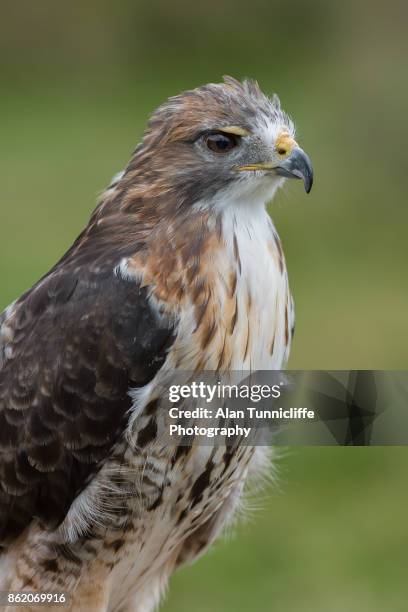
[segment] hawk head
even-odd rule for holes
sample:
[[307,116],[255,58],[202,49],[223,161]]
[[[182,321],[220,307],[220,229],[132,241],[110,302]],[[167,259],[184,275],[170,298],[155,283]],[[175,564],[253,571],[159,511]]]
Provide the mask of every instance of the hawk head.
[[179,209],[185,206],[215,207],[219,209],[233,202],[244,200],[248,203],[256,201],[267,202],[286,178],[303,179],[306,192],[310,191],[314,179],[310,160],[294,139],[294,124],[281,108],[277,95],[270,98],[263,93],[255,81],[247,80],[241,83],[230,77],[225,77],[224,82],[219,84],[208,84],[172,97],[155,111],[150,120],[145,135],[125,173],[125,180],[137,190],[135,182],[158,201],[161,195]]

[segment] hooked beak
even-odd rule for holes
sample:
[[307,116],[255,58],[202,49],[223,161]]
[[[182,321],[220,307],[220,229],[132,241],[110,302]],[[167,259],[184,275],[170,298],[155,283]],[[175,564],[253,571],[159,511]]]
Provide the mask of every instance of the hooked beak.
[[313,184],[313,168],[309,157],[300,147],[296,147],[284,161],[280,162],[278,166],[275,166],[275,172],[280,176],[288,178],[295,178],[303,180],[306,193],[309,193]]
[[313,184],[313,169],[309,156],[293,141],[294,146],[285,159],[276,163],[257,163],[239,167],[238,171],[258,171],[256,170],[272,171],[279,176],[287,178],[294,178],[303,180],[306,193],[309,193]]

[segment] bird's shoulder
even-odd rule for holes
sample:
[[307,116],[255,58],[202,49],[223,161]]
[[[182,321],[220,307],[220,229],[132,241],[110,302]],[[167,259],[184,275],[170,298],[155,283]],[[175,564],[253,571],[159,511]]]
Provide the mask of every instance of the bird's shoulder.
[[0,544],[14,538],[35,516],[48,526],[59,524],[72,502],[106,458],[126,427],[128,410],[131,405],[129,389],[143,386],[149,382],[164,362],[175,335],[175,324],[158,313],[149,300],[149,289],[134,281],[118,277],[110,263],[96,266],[77,266],[63,262],[6,310],[0,318]]

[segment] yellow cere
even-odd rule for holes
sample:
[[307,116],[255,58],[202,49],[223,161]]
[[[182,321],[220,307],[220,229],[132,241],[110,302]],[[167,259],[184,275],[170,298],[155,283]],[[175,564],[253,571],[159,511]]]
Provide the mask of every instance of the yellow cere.
[[279,155],[288,155],[294,148],[298,146],[296,141],[285,131],[280,134],[276,140],[275,147]]

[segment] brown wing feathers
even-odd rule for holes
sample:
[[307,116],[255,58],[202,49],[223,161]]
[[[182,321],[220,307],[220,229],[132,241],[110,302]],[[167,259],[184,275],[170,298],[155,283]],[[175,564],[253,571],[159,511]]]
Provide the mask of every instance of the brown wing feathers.
[[72,266],[57,270],[17,302],[9,319],[11,339],[7,346],[8,357],[0,369],[0,543],[5,544],[18,534],[34,516],[48,526],[55,526],[63,519],[71,503],[98,468],[100,461],[107,456],[126,425],[126,413],[131,405],[128,389],[146,384],[160,367],[173,340],[173,329],[152,311],[147,300],[147,289],[138,288],[136,284],[116,277],[110,265],[92,273],[83,268],[75,274]]

